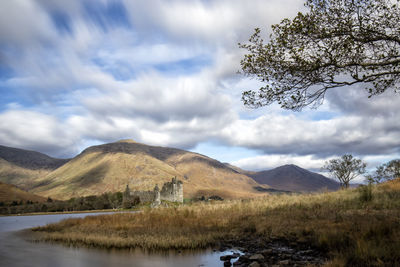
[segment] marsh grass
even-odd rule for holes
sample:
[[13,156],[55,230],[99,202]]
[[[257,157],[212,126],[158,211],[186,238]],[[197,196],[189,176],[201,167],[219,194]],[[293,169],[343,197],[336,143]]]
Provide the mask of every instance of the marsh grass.
[[279,238],[294,242],[309,244],[327,253],[329,259],[327,266],[397,266],[400,261],[400,180],[369,188],[372,198],[365,199],[363,189],[354,189],[328,193],[304,195],[270,195],[260,199],[223,201],[195,203],[186,205],[155,209],[145,208],[142,213],[134,214],[128,213],[87,217],[82,219],[68,219],[58,223],[32,229],[40,234],[40,240],[60,242],[74,246],[90,246],[108,248],[129,248],[138,247],[148,249],[192,249],[209,247],[229,239],[242,239],[246,237],[261,237],[267,240]]

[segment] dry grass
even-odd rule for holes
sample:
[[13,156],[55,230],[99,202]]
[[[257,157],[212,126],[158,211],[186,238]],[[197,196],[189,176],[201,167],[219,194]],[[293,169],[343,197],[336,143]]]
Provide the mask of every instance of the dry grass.
[[151,249],[190,248],[205,248],[228,238],[240,239],[245,236],[260,236],[266,239],[283,238],[290,241],[305,242],[327,252],[330,259],[327,266],[396,266],[400,260],[400,180],[373,188],[373,200],[363,201],[359,189],[312,195],[271,195],[262,199],[236,200],[212,203],[199,203],[176,207],[144,210],[141,214],[119,214],[66,220],[59,223],[37,228],[34,231],[43,233],[42,239],[50,241],[58,241],[73,245],[84,245],[111,248],[124,248],[139,247]]
[[24,191],[17,187],[13,185],[7,184],[0,182],[0,202],[6,203],[10,203],[14,201],[23,201],[25,202],[29,200],[29,201],[38,202],[44,202],[47,200],[46,199],[40,196],[35,195],[31,193]]

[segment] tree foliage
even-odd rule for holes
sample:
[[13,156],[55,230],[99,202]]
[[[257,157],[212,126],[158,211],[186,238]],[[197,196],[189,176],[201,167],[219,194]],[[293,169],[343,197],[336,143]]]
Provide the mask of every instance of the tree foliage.
[[354,158],[351,154],[346,154],[341,157],[337,159],[332,159],[325,163],[324,169],[329,171],[341,184],[342,188],[349,188],[349,182],[354,179],[359,175],[365,173],[366,164],[360,159]]
[[384,181],[392,180],[400,177],[400,159],[394,159],[377,167],[375,171],[370,175],[368,175],[367,179],[371,182],[376,183],[380,183]]
[[102,195],[94,196],[95,195],[90,196],[74,198],[65,201],[55,200],[48,198],[46,202],[42,202],[22,201],[13,201],[10,203],[0,202],[0,214],[13,214],[33,212],[52,212],[73,211],[96,210],[121,208],[123,205],[123,192],[117,192],[113,193],[109,192],[110,193],[103,193]]
[[269,41],[265,43],[257,27],[248,44],[239,44],[240,48],[245,48],[248,52],[241,61],[242,73],[256,78],[266,84],[257,91],[250,90],[243,92],[242,99],[247,106],[256,108],[276,102],[286,109],[299,110],[306,106],[317,107],[323,102],[326,91],[330,89],[360,84],[368,91],[369,97],[380,94],[389,89],[399,92],[400,68],[400,0],[307,0],[305,5],[308,11],[304,13],[298,13],[293,20],[285,19],[279,24],[273,25]]

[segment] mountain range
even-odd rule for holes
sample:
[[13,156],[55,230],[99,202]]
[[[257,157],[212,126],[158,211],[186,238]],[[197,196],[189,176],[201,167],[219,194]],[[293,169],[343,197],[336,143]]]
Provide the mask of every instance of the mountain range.
[[331,190],[337,190],[339,184],[321,175],[306,170],[294,165],[281,166],[273,170],[258,172],[249,172],[228,164],[224,164],[216,160],[200,154],[174,148],[144,145],[131,140],[122,140],[117,142],[89,147],[72,159],[56,159],[38,152],[0,146],[0,181],[6,183],[15,185],[22,189],[41,196],[62,199],[91,195],[96,195],[107,192],[123,191],[128,183],[132,190],[152,190],[156,184],[161,185],[175,176],[184,183],[184,198],[216,195],[226,198],[254,197],[262,195],[266,192],[285,191],[301,191],[308,192],[326,189]]

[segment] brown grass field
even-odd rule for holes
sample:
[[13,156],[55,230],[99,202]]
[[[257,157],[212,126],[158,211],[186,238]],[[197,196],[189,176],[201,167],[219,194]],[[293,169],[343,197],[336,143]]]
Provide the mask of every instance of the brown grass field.
[[6,203],[10,203],[14,201],[23,201],[25,202],[29,200],[29,201],[38,202],[45,202],[46,198],[27,192],[13,185],[7,184],[0,182],[0,202]]
[[303,195],[269,195],[263,198],[247,200],[235,200],[207,203],[203,202],[165,208],[147,209],[140,213],[134,214],[129,213],[99,216],[90,216],[83,219],[68,219],[58,223],[32,229],[42,241],[60,242],[73,246],[89,246],[107,248],[128,248],[139,247],[147,249],[190,249],[211,247],[226,239],[243,239],[243,237],[260,237],[266,240],[280,238],[293,242],[307,243],[326,253],[328,260],[324,266],[398,266],[400,261],[400,179],[372,187],[372,199],[368,199],[368,187],[338,191],[339,192]]

